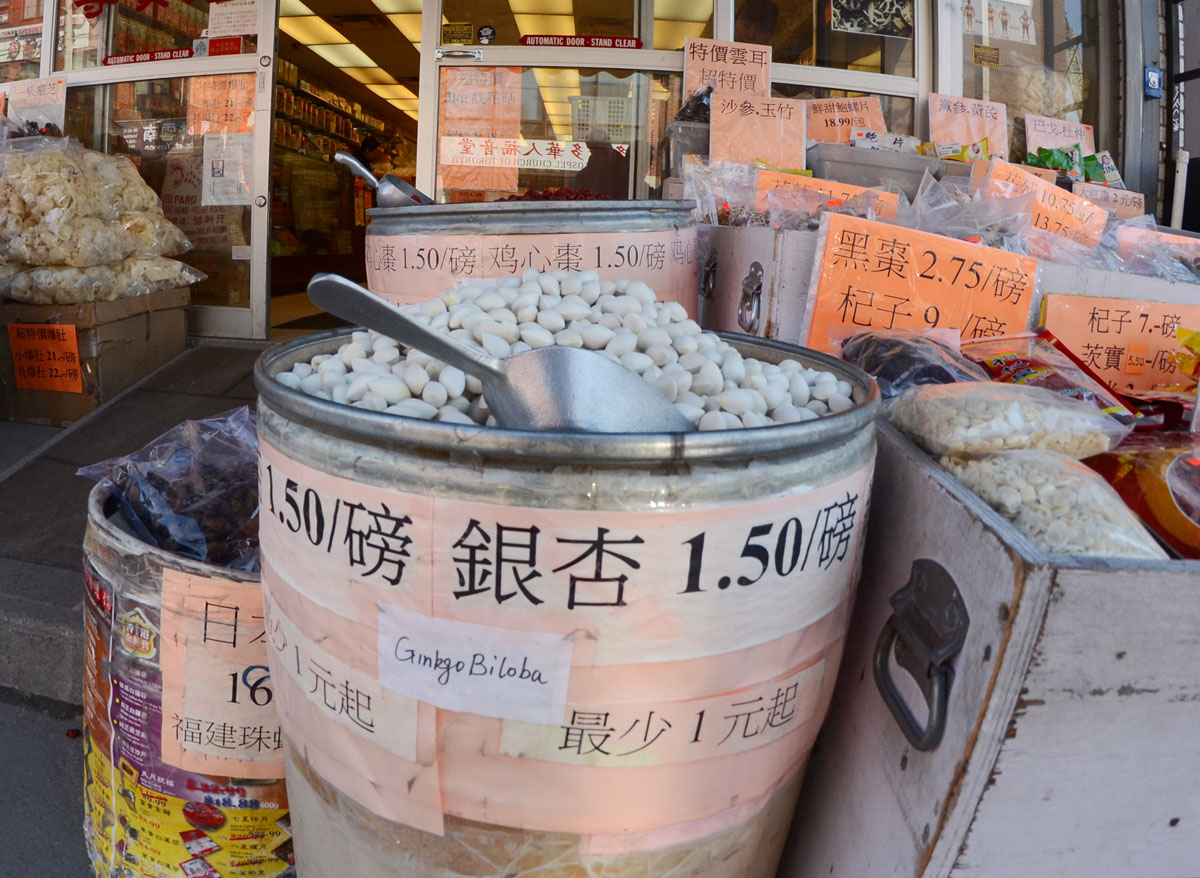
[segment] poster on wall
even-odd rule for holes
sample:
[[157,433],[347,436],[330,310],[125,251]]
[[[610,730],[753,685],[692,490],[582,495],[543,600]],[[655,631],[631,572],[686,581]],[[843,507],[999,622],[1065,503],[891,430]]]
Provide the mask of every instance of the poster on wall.
[[[467,67],[448,67],[441,70],[439,124],[442,139],[480,139],[497,143],[503,141],[519,141],[521,132],[521,100],[522,72],[520,68],[500,67],[481,68]],[[439,154],[438,171],[440,188],[455,189],[512,191],[517,188],[518,170],[516,166],[501,166],[451,163]]]
[[838,32],[910,39],[913,35],[914,5],[912,0],[833,0],[831,7],[831,25],[833,30]]
[[962,0],[963,33],[977,36],[1030,45],[1037,45],[1037,32],[1030,2],[995,0]]
[[0,29],[0,62],[27,61],[38,61],[41,57],[42,28],[40,24]]
[[209,206],[251,205],[253,186],[253,134],[205,134],[203,140],[203,152],[202,169],[203,176],[202,205]]

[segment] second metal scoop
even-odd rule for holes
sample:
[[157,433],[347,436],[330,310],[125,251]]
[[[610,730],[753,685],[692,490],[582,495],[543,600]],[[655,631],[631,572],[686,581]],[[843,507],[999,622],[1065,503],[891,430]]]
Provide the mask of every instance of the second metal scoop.
[[465,345],[413,319],[404,311],[356,283],[336,274],[316,274],[307,286],[311,301],[326,311],[351,322],[370,328],[459,368],[482,381],[484,397],[499,426],[508,429],[608,433],[692,432],[692,424],[672,403],[641,377],[596,351],[553,345],[499,358]]
[[354,174],[362,178],[375,192],[378,205],[383,208],[433,204],[432,199],[403,179],[390,174],[386,174],[378,178],[363,164],[350,153],[343,151],[337,151],[334,156],[334,160],[350,169]]

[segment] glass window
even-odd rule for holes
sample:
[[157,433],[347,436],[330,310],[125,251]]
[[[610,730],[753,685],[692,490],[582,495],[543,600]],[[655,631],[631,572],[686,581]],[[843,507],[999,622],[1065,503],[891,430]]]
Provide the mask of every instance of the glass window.
[[442,67],[441,76],[437,197],[445,202],[491,200],[532,190],[560,189],[589,190],[593,195],[615,199],[645,196],[649,173],[643,170],[638,180],[639,162],[646,164],[679,104],[680,76],[656,75],[632,71],[565,68]]
[[[915,134],[914,124],[915,100],[911,98],[885,95],[876,95],[880,100],[885,122],[889,132],[911,136]],[[796,84],[773,83],[772,92],[773,96],[800,99],[822,99],[870,96],[860,92],[828,89]]]
[[0,0],[0,82],[38,78],[42,53],[42,4],[33,0]]
[[[203,77],[163,79],[68,89],[65,133],[80,140],[86,147],[113,154],[129,154],[147,183],[161,196],[165,215],[186,234],[195,249],[175,258],[204,272],[208,279],[191,287],[193,305],[250,306],[250,194],[237,182],[246,178],[252,143],[254,73]],[[215,173],[205,174],[206,139],[211,169],[214,151],[220,151],[223,179],[217,182]]]
[[914,0],[738,0],[735,7],[734,40],[771,45],[773,63],[799,64],[912,77],[914,73]]
[[[173,57],[190,57],[195,51],[210,54],[243,54],[256,52],[257,34],[248,34],[209,41],[200,39],[209,19],[209,3],[204,0],[194,0],[190,3],[166,0],[61,0],[59,7],[59,31],[65,31],[69,19],[71,40],[61,39],[56,57],[56,69],[67,70],[101,66],[109,58],[133,61],[129,56],[147,55],[143,60],[164,60]],[[177,53],[155,58],[155,53]]]
[[659,50],[683,50],[687,38],[692,37],[712,38],[713,34],[713,0],[654,0],[654,25],[653,48]]
[[635,0],[445,0],[443,7],[443,21],[444,43],[490,43],[499,45],[538,44],[533,38],[538,36],[585,37],[633,37],[635,25]]
[[[1010,130],[1010,155],[1025,156],[1024,115],[1037,114],[1095,126],[1097,148],[1109,150],[1119,161],[1120,147],[1116,122],[1118,94],[1112,71],[1117,70],[1117,28],[1119,10],[1116,0],[1033,0],[1009,2],[998,0],[963,0],[963,95],[969,97],[1006,103]],[[976,47],[998,50],[998,63],[994,52],[976,51]]]

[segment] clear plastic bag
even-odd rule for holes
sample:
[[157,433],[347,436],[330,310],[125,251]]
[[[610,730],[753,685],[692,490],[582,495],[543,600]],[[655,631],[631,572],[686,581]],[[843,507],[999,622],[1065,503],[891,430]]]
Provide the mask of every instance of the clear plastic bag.
[[903,330],[871,330],[851,334],[840,341],[840,357],[874,377],[885,400],[897,397],[909,388],[922,385],[988,381],[986,371],[959,354],[958,334],[952,331],[942,334]]
[[989,383],[960,383],[909,388],[895,403],[890,416],[891,422],[931,453],[957,455],[1016,449],[1055,451],[1076,458],[1083,458],[1106,451],[1118,445],[1131,429],[1093,406],[1039,387]]
[[207,278],[204,274],[183,263],[163,257],[148,257],[139,259],[128,259],[116,265],[96,265],[84,268],[64,266],[20,266],[5,280],[0,271],[0,295],[22,302],[34,304],[83,304],[137,296],[196,283]]
[[180,255],[193,249],[191,243],[180,229],[159,212],[145,211],[132,211],[121,214],[119,221],[127,239],[136,245],[131,255],[138,257],[162,256],[167,257]]
[[911,226],[919,230],[999,248],[1010,242],[1009,249],[1020,250],[1019,246],[1012,246],[1011,242],[1025,239],[1030,235],[1035,197],[1031,194],[1013,197],[997,197],[969,193],[967,178],[957,178],[964,182],[949,183],[946,179],[938,181],[927,171],[911,207]]
[[694,215],[698,223],[714,225],[768,225],[768,215],[755,210],[758,178],[758,168],[745,164],[729,162],[696,163],[687,165],[684,172],[684,198],[695,201],[697,206]]
[[254,415],[246,406],[205,420],[185,421],[130,456],[115,458],[78,469],[77,474],[98,481],[104,479],[112,484],[114,495],[137,536],[150,545],[207,563],[238,570],[257,571],[259,562],[258,531],[258,450]]
[[1070,457],[1046,451],[1005,451],[967,458],[943,457],[940,463],[1008,520],[1041,551],[1078,556],[1133,557],[1164,560],[1168,557],[1117,493],[1099,475]]

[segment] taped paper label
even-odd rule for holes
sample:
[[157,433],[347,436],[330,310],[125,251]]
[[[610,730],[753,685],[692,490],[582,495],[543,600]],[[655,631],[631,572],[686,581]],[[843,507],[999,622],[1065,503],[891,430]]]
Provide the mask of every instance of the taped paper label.
[[564,635],[514,631],[433,618],[380,602],[379,607],[379,678],[384,687],[441,708],[531,723],[559,723],[563,718],[571,666],[572,641]]
[[1027,152],[1034,155],[1039,148],[1065,148],[1080,145],[1084,156],[1096,154],[1095,144],[1092,126],[1033,114],[1025,114],[1025,121]]
[[711,83],[716,92],[768,97],[771,89],[770,70],[772,50],[770,46],[691,37],[685,41],[683,96],[684,102],[699,88]]
[[773,190],[791,188],[804,189],[822,194],[831,199],[847,201],[868,193],[876,197],[875,206],[876,217],[895,217],[899,209],[899,194],[818,178],[794,174],[762,170],[758,174],[755,208],[760,211],[769,210],[768,193]]
[[1006,104],[966,98],[960,96],[932,93],[929,97],[930,134],[932,142],[940,144],[972,144],[987,138],[989,154],[1005,159],[1009,157]]
[[1072,188],[1073,193],[1100,207],[1120,219],[1137,218],[1145,215],[1145,197],[1143,193],[1099,184],[1075,181]]

